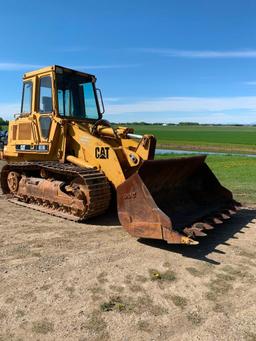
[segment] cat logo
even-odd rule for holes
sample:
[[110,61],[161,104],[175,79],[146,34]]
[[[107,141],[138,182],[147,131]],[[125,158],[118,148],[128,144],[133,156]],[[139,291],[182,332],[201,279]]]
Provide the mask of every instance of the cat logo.
[[108,159],[109,157],[109,151],[110,147],[96,147],[95,150],[95,155],[96,159]]

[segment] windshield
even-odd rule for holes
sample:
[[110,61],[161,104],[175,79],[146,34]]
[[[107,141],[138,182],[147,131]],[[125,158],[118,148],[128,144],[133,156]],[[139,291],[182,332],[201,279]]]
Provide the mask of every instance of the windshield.
[[91,79],[82,76],[71,74],[67,74],[57,74],[57,83],[58,103],[58,107],[59,115],[67,117],[72,117],[80,119],[99,119],[98,107],[96,102],[95,89]]

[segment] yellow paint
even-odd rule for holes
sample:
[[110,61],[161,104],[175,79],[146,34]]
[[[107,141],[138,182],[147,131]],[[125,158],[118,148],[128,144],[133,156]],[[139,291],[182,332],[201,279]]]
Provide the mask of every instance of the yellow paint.
[[[138,170],[143,160],[147,160],[150,154],[150,150],[154,149],[152,142],[152,136],[144,136],[143,140],[139,141],[129,138],[126,134],[133,133],[133,129],[125,127],[119,127],[114,129],[99,124],[94,135],[92,132],[94,122],[85,119],[81,120],[73,118],[61,117],[58,112],[57,97],[57,91],[55,83],[57,66],[51,66],[39,70],[26,73],[23,78],[24,81],[31,81],[33,85],[32,100],[32,109],[30,114],[20,114],[15,120],[11,121],[9,125],[8,144],[5,149],[4,156],[8,161],[39,160],[57,160],[60,162],[70,162],[83,167],[95,167],[103,172],[115,187],[124,182],[126,178]],[[39,92],[39,87],[40,77],[50,76],[52,80],[52,87],[53,109],[51,113],[43,114],[38,111]],[[48,138],[44,138],[40,129],[40,117],[48,117],[51,121],[51,126]],[[31,139],[25,140],[19,139],[22,124],[31,124]],[[31,149],[34,148],[41,148],[37,146],[47,146],[48,151],[44,152]],[[25,145],[29,146],[30,150],[17,150],[17,145]],[[17,129],[16,139],[13,139],[14,129]],[[96,81],[95,77],[91,74],[92,82]],[[78,74],[82,76],[89,76],[80,72]],[[107,156],[107,158],[99,158],[100,155]],[[72,71],[65,68],[68,73]]]
[[66,158],[66,160],[80,167],[85,168],[93,168],[95,167],[91,165],[87,162],[81,159],[71,155],[68,155]]

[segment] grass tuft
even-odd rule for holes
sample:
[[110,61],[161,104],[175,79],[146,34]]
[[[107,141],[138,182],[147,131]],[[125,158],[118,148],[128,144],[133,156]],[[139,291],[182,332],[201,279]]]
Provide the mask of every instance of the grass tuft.
[[37,334],[46,334],[50,333],[54,331],[54,324],[51,322],[47,320],[40,320],[42,321],[37,321],[33,322],[32,331]]
[[109,301],[105,302],[100,305],[101,311],[106,312],[115,310],[120,312],[125,310],[128,308],[128,304],[124,303],[122,298],[119,296],[112,296]]
[[152,327],[151,329],[150,324],[149,322],[144,320],[140,320],[137,325],[139,331],[150,332],[152,331]]
[[197,269],[193,267],[187,267],[186,269],[192,276],[197,277],[202,277],[203,275],[203,273]]
[[173,271],[168,269],[168,270],[164,272],[160,272],[157,270],[153,269],[149,269],[149,275],[151,280],[154,281],[172,281],[176,280],[176,276],[174,271],[173,273]]
[[183,309],[187,306],[188,302],[188,300],[184,297],[177,295],[172,295],[171,298],[172,302],[176,305],[175,306],[179,307]]
[[90,331],[92,333],[101,336],[103,340],[104,339],[108,338],[108,334],[106,330],[107,328],[107,324],[101,315],[100,311],[94,310],[89,316],[87,321],[83,322],[81,326],[81,330],[86,329]]
[[187,315],[187,319],[193,324],[198,326],[199,325],[202,323],[202,319],[198,312],[194,311],[190,312]]

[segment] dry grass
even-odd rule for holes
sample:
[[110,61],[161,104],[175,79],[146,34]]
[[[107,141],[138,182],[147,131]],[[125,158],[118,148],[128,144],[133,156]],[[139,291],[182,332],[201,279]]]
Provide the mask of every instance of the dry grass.
[[202,272],[194,267],[187,267],[186,269],[192,276],[197,277],[202,277],[204,275],[203,272]]
[[172,302],[176,305],[174,306],[177,306],[183,309],[187,306],[188,302],[188,300],[184,297],[177,295],[172,295],[171,298]]
[[107,325],[107,324],[99,311],[95,310],[89,315],[89,316],[87,320],[81,324],[81,330],[83,330],[85,329],[89,331],[89,333],[94,334],[96,334],[99,338],[103,339],[108,338]]
[[149,269],[149,275],[151,280],[153,281],[157,280],[158,281],[172,281],[176,280],[176,275],[174,271],[168,269],[167,271],[163,272],[161,272],[157,270],[153,269]]
[[[113,219],[113,225],[109,226],[110,218],[97,218],[97,223],[79,224],[44,215],[38,212],[15,206],[7,202],[0,195],[0,254],[2,255],[0,265],[1,278],[0,295],[0,340],[9,341],[65,340],[92,341],[151,340],[207,340],[211,338],[218,339],[255,341],[255,282],[256,272],[255,259],[252,254],[256,248],[255,232],[256,224],[254,211],[244,210],[230,220],[227,225],[218,227],[211,232],[211,237],[200,240],[200,245],[195,247],[170,245],[158,242],[148,245],[131,237],[116,224],[117,218]],[[244,233],[237,233],[245,225],[250,226],[243,229]],[[41,256],[35,256],[39,251]],[[206,294],[212,299],[207,299]]]
[[105,302],[100,305],[100,309],[104,312],[113,311],[119,311],[119,312],[130,309],[130,305],[126,302],[124,302],[123,298],[122,298],[119,296],[111,296],[109,300]]
[[51,322],[45,319],[45,320],[36,321],[32,323],[32,331],[37,334],[45,334],[52,333],[54,330],[54,324]]
[[202,324],[202,320],[203,321],[201,316],[200,315],[197,311],[191,311],[193,312],[188,312],[186,316],[187,316],[187,318],[192,324],[197,326]]

